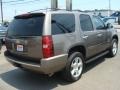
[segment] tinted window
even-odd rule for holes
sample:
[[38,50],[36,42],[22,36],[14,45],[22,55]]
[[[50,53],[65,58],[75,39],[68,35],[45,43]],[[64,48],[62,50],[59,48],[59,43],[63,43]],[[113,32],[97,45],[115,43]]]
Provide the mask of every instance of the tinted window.
[[94,30],[93,27],[93,25],[91,19],[89,15],[82,15],[84,14],[80,15],[80,21],[81,29],[84,31],[90,31]]
[[103,21],[98,18],[99,17],[93,16],[93,21],[97,30],[105,29],[104,28],[105,26],[103,22],[101,22]]
[[8,36],[37,36],[42,35],[42,32],[44,20],[44,16],[38,16],[40,17],[35,17],[25,18],[21,19],[23,18],[15,19],[14,19],[10,25],[9,24],[8,31]]
[[71,33],[75,31],[75,18],[73,14],[55,14],[53,15],[52,16],[52,33],[53,35],[58,34]]

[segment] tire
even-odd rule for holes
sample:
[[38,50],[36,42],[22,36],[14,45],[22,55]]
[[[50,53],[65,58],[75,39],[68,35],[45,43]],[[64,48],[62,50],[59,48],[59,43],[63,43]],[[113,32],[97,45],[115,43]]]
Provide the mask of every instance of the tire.
[[111,57],[112,57],[116,56],[118,49],[118,41],[115,39],[112,40],[111,48],[109,50],[109,54],[107,54]]
[[3,46],[5,44],[5,40],[4,42],[3,39],[1,41]]
[[74,82],[80,79],[83,72],[84,66],[84,60],[83,55],[79,52],[75,52],[71,54],[68,58],[68,62],[65,69],[62,71],[62,75],[64,79],[70,82]]

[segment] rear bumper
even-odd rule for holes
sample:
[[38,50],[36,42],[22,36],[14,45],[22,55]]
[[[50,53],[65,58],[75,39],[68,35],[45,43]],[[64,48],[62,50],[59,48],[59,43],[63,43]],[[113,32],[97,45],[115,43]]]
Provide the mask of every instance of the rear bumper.
[[10,62],[12,64],[17,67],[23,68],[33,71],[38,72],[44,74],[49,74],[54,73],[63,69],[66,65],[68,55],[66,54],[64,54],[60,55],[45,59],[41,59],[40,62],[41,63],[28,62],[24,62],[27,60],[21,61],[23,60],[18,60],[14,58],[14,59],[11,57],[6,55],[6,52],[5,54],[6,60]]

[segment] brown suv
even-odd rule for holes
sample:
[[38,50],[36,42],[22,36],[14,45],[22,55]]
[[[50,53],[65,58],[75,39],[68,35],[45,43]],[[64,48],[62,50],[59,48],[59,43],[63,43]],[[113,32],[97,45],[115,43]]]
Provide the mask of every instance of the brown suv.
[[57,11],[51,11],[39,13],[34,13],[19,15],[14,17],[14,19],[10,25],[9,24],[6,40],[6,44],[7,50],[5,53],[6,59],[15,66],[21,68],[28,70],[36,71],[41,73],[50,75],[56,72],[62,71],[62,73],[65,79],[69,81],[75,81],[79,79],[81,77],[84,67],[85,64],[90,62],[104,55],[109,54],[110,56],[114,56],[117,54],[118,46],[118,38],[117,31],[109,24],[105,25],[103,21],[100,18],[93,15],[89,15],[78,11],[69,11],[59,10]]

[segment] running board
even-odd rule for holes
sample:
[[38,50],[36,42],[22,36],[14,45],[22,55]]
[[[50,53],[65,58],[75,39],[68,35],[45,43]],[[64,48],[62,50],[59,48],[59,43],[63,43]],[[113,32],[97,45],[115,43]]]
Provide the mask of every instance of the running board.
[[109,53],[109,51],[106,51],[101,54],[94,57],[90,59],[85,62],[86,64],[91,62],[105,55]]

